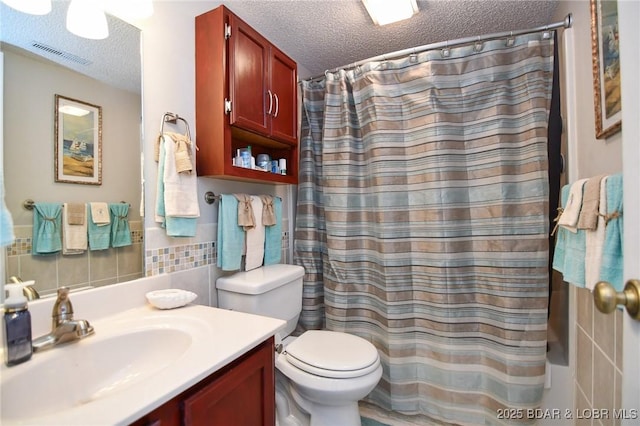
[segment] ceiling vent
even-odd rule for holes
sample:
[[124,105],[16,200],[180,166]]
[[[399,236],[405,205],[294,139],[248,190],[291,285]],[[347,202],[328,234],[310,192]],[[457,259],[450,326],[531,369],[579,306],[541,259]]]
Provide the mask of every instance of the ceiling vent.
[[87,66],[92,64],[92,61],[67,52],[65,52],[40,42],[33,41],[32,44],[33,47],[49,54],[55,56],[83,65]]

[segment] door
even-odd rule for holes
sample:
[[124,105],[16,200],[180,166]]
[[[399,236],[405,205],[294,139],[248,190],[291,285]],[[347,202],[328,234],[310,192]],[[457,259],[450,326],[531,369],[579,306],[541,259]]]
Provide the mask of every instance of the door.
[[276,47],[272,46],[271,51],[271,88],[274,98],[274,107],[271,113],[271,132],[274,139],[293,144],[297,144],[297,68],[296,63],[285,55]]
[[231,29],[231,35],[229,41],[229,90],[232,103],[230,124],[234,125],[266,135],[269,131],[268,114],[269,101],[267,93],[268,79],[269,44],[267,40],[240,19],[230,13],[229,22]]
[[[624,279],[640,279],[640,189],[640,128],[639,120],[640,112],[640,85],[638,79],[640,75],[640,46],[637,42],[640,38],[640,2],[632,1],[618,1],[622,88],[622,120],[624,200]],[[623,425],[638,425],[640,416],[640,390],[640,321],[633,321],[625,312],[623,326],[623,363],[622,406],[628,412],[635,409],[636,418],[624,420]]]

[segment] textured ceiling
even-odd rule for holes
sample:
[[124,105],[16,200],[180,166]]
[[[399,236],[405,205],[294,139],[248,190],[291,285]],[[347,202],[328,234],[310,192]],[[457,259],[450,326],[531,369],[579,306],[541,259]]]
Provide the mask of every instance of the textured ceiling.
[[[417,0],[420,12],[411,19],[381,27],[373,24],[360,0],[252,0],[202,1],[176,1],[186,14],[198,15],[223,3],[244,20],[299,63],[301,78],[319,74],[327,70],[381,54],[431,43],[498,32],[538,27],[551,23],[558,0]],[[0,40],[34,51],[30,46],[32,41],[42,42],[55,48],[89,60],[93,65],[83,66],[59,59],[59,55],[43,55],[82,72],[131,91],[140,91],[140,61],[136,55],[120,56],[119,51],[139,52],[139,34],[135,27],[113,18],[109,17],[110,37],[105,40],[83,40],[68,33],[63,27],[68,1],[55,0],[52,14],[42,17],[17,13],[0,2]],[[156,0],[156,11],[172,3],[168,0]]]

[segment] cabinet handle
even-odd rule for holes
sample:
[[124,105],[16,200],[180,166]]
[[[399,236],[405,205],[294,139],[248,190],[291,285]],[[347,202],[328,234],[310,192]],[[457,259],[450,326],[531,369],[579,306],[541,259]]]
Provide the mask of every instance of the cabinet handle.
[[267,114],[270,115],[272,111],[273,101],[273,95],[271,91],[269,90],[268,89],[269,101],[269,108]]
[[279,99],[277,95],[277,94],[274,93],[275,101],[275,110],[274,117],[275,119],[278,115],[279,109]]

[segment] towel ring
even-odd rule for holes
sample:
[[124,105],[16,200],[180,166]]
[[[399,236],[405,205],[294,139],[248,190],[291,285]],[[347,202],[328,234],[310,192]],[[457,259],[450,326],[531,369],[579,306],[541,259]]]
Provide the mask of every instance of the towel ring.
[[186,135],[189,140],[191,140],[189,124],[185,119],[181,117],[177,114],[169,112],[166,112],[162,117],[161,121],[160,134],[161,136],[164,132],[164,123],[168,123],[176,125],[178,120],[182,121],[185,125],[186,129]]

